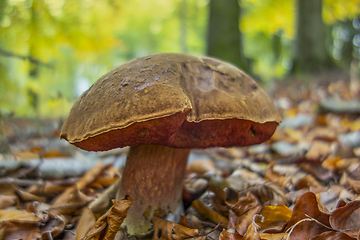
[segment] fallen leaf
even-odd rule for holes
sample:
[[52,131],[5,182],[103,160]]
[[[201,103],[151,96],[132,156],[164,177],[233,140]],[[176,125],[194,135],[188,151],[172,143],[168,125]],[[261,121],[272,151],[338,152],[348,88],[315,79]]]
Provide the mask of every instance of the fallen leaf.
[[8,207],[12,206],[16,204],[18,200],[17,196],[11,195],[0,195],[0,209],[4,209]]
[[261,183],[252,185],[247,188],[247,191],[251,192],[260,202],[262,206],[270,205],[271,206],[275,206],[281,204],[288,205],[288,202],[286,197],[286,193],[284,189],[273,183],[269,182],[265,183]]
[[[328,230],[324,225],[330,228],[329,218],[329,214],[324,213],[319,210],[318,203],[315,194],[311,192],[307,192],[300,196],[296,200],[291,218],[289,221],[285,230],[290,231],[291,229],[290,238],[292,240],[301,240],[316,236],[321,233]],[[314,222],[310,217],[314,219],[321,223],[321,224]]]
[[[250,209],[250,210],[240,216],[237,217],[236,224],[236,230],[239,234],[244,235],[249,229],[250,225],[252,225],[253,220],[254,216],[261,212],[261,206],[259,205],[254,208]],[[247,239],[253,239],[251,238],[244,238]],[[252,227],[252,231],[256,231],[253,229]],[[253,238],[256,239],[258,238]],[[250,237],[249,235],[248,237]],[[257,231],[256,232],[257,234]]]
[[90,208],[86,207],[85,207],[81,215],[80,219],[76,228],[76,240],[80,240],[84,238],[90,230],[93,225],[95,224],[96,220],[94,215]]
[[100,235],[104,237],[102,239],[114,239],[114,237],[119,230],[120,225],[121,225],[125,218],[128,210],[132,203],[132,200],[128,199],[126,198],[119,201],[113,200],[113,206],[103,215],[98,219],[86,236],[83,240],[100,240]]
[[249,223],[248,229],[247,227],[246,234],[244,236],[244,240],[261,240],[261,238],[258,232],[258,230],[259,226],[254,221],[257,216],[253,216],[253,220],[252,221],[250,225]]
[[358,233],[360,229],[360,201],[352,201],[343,206],[338,208],[330,214],[330,222],[331,226],[335,229],[343,232],[346,233],[352,237],[357,238]]
[[202,176],[204,174],[209,172],[214,173],[217,171],[215,167],[214,161],[207,159],[201,159],[192,162],[188,164],[187,168],[187,172],[192,173],[196,173],[200,176]]
[[152,220],[154,227],[154,231],[153,240],[157,240],[161,239],[166,240],[180,240],[192,237],[199,235],[199,231],[198,229],[194,229],[175,223],[167,221],[158,217],[154,216]]
[[350,237],[350,236],[342,232],[328,231],[323,233],[322,233],[318,235],[315,237],[311,238],[311,240],[356,240],[357,238]]
[[312,160],[318,160],[325,159],[328,155],[330,151],[330,143],[324,141],[314,140],[311,145],[311,147],[307,153],[305,155],[307,159]]
[[70,187],[57,198],[55,200],[51,206],[49,210],[49,214],[53,216],[55,216],[61,214],[68,214],[72,213],[77,210],[79,210],[95,198],[91,197],[90,197],[84,194],[77,189],[76,185],[75,185],[71,187]]
[[270,163],[272,164],[269,164],[269,168],[266,172],[264,178],[265,181],[269,181],[274,183],[279,186],[283,188],[289,185],[291,179],[278,173],[273,170],[274,163]]
[[198,199],[197,199],[193,201],[192,206],[195,209],[202,215],[214,223],[217,224],[222,221],[221,226],[225,229],[228,223],[228,219],[206,205]]
[[219,240],[242,240],[245,238],[235,231],[235,229],[231,228],[229,229],[223,229],[219,237]]
[[259,220],[255,222],[261,227],[264,227],[269,225],[275,222],[277,222],[282,225],[284,222],[289,221],[292,215],[292,210],[282,204],[281,204],[277,206],[265,206],[260,213],[264,218],[262,221]]

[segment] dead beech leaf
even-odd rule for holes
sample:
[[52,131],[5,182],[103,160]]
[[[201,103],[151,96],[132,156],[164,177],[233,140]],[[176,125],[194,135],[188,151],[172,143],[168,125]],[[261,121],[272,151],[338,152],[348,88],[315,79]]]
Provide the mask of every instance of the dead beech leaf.
[[350,237],[350,236],[342,232],[328,231],[323,233],[322,233],[317,236],[313,238],[310,239],[312,240],[356,240],[357,238]]
[[41,235],[40,231],[39,226],[34,225],[22,224],[18,224],[10,223],[7,227],[5,231],[5,235],[3,239],[1,240],[12,240],[16,239],[27,240],[36,240],[41,239]]
[[228,219],[206,205],[198,199],[197,199],[193,201],[192,206],[195,210],[196,210],[202,215],[207,218],[214,223],[218,224],[218,223],[222,221],[221,226],[221,227],[226,228],[226,227],[228,223]]
[[258,232],[258,230],[259,226],[255,223],[255,218],[259,216],[258,215],[254,215],[252,222],[248,227],[246,231],[246,233],[244,237],[244,240],[261,240],[261,238]]
[[79,221],[76,228],[76,240],[80,240],[84,238],[90,230],[93,225],[95,224],[96,220],[94,215],[90,208],[86,207],[85,207],[82,213]]
[[309,216],[314,219],[321,223],[330,228],[329,218],[329,214],[324,213],[319,210],[317,198],[313,192],[307,192],[302,195],[296,199],[296,200],[291,218],[289,221],[285,230],[289,230],[293,228],[290,235],[290,240],[299,240],[308,239],[328,230],[329,229],[320,224],[313,221],[314,220],[308,221],[304,219],[309,219],[308,215]]
[[273,183],[269,182],[265,183],[257,184],[247,187],[247,191],[251,192],[260,202],[261,206],[268,206],[266,205],[275,206],[281,204],[288,205],[288,201],[286,197],[286,193],[284,189]]
[[72,213],[77,210],[79,210],[91,201],[93,200],[93,197],[86,196],[86,195],[81,192],[77,189],[76,185],[70,187],[57,198],[55,200],[48,211],[50,215],[55,216],[61,214],[68,214]]
[[341,160],[341,158],[337,156],[336,157],[332,156],[329,156],[331,157],[327,157],[322,163],[322,165],[325,169],[326,168],[330,170],[336,170],[343,169],[338,167],[341,166],[339,163]]
[[328,155],[330,151],[330,143],[328,142],[316,140],[314,140],[311,145],[310,149],[309,150],[305,155],[307,159],[312,160],[318,160],[325,159]]
[[56,196],[65,190],[65,189],[70,186],[58,185],[56,185],[50,182],[45,182],[45,184],[44,186],[34,185],[27,189],[27,192],[32,194],[46,196],[52,197],[50,196]]
[[325,191],[325,188],[311,175],[309,174],[299,180],[296,184],[296,189],[309,188],[316,189],[316,192],[321,192]]
[[15,191],[18,196],[19,196],[20,200],[24,201],[25,202],[29,202],[33,201],[44,202],[46,201],[46,198],[45,197],[37,196],[33,194],[29,193],[25,191],[23,191],[19,189]]
[[127,214],[127,212],[133,201],[125,197],[126,198],[119,201],[113,200],[113,206],[103,215],[98,219],[91,229],[87,234],[84,240],[100,240],[100,235],[104,237],[102,239],[113,239],[118,231],[120,226],[124,220]]
[[41,219],[34,214],[35,213],[30,213],[25,211],[17,210],[0,210],[0,221],[2,224],[0,230],[0,237],[3,232],[4,236],[2,239],[6,240],[21,239],[28,240],[32,240],[39,239],[41,236],[39,226]]
[[360,182],[359,180],[355,180],[349,177],[348,176],[347,180],[350,186],[350,188],[354,190],[356,194],[360,194]]
[[289,182],[290,182],[290,178],[289,178],[278,173],[274,171],[273,170],[274,163],[270,163],[272,164],[269,164],[269,169],[266,171],[264,179],[265,181],[269,181],[276,184],[277,185],[283,188],[287,186],[288,186]]
[[[252,209],[251,209],[245,213],[240,216],[237,217],[236,224],[236,230],[239,234],[244,235],[248,230],[253,221],[254,216],[261,212],[261,206],[259,205]],[[255,231],[253,228],[252,231]],[[245,239],[247,239],[246,237]],[[251,239],[250,237],[249,239]]]
[[338,208],[330,214],[330,222],[331,226],[335,229],[343,232],[346,233],[352,237],[357,238],[360,228],[360,201],[352,201],[343,206]]
[[282,225],[285,222],[290,220],[292,214],[292,210],[282,204],[281,204],[277,206],[265,206],[260,213],[264,218],[262,221],[259,220],[255,222],[261,227],[264,227],[270,225],[271,223],[278,222]]
[[307,172],[311,174],[318,179],[323,181],[327,181],[335,178],[334,173],[334,172],[328,169],[323,167],[319,164],[315,164],[301,163],[303,164],[299,164],[299,166],[302,170]]
[[288,234],[289,233],[277,233],[273,234],[267,233],[264,233],[260,234],[261,239],[264,240],[287,240]]
[[229,229],[223,229],[221,233],[220,232],[219,240],[242,240],[245,238],[235,231],[235,229],[231,228]]
[[205,159],[201,159],[191,162],[187,167],[187,172],[192,173],[196,173],[200,176],[201,176],[206,173],[209,172],[215,173],[216,171],[215,165],[213,161],[211,160]]
[[111,166],[110,164],[103,167],[102,161],[100,162],[90,170],[75,184],[68,188],[60,195],[56,198],[49,211],[49,214],[55,215],[60,214],[67,214],[72,212],[85,206],[89,202],[94,199],[91,197],[89,197],[79,191],[84,189],[88,185],[95,181],[96,177],[100,175],[104,168],[107,168]]
[[15,205],[17,203],[18,199],[16,196],[12,195],[0,195],[0,209],[4,209],[11,206]]
[[238,217],[241,216],[246,213],[250,210],[260,206],[260,204],[256,197],[252,194],[249,192],[247,192],[246,195],[242,196],[240,196],[236,202],[232,205],[231,206],[228,202],[228,205],[231,209]]
[[186,226],[171,222],[165,220],[154,216],[152,220],[154,227],[154,231],[153,240],[157,240],[161,239],[168,240],[180,240],[192,237],[199,235],[199,230],[197,229],[192,229]]
[[41,219],[39,218],[33,213],[28,212],[20,210],[0,210],[0,222],[22,223],[29,223],[34,224],[40,222]]
[[42,156],[42,157],[47,158],[63,157],[68,157],[70,156],[66,154],[59,151],[55,149],[50,149],[52,150],[49,150],[43,153]]

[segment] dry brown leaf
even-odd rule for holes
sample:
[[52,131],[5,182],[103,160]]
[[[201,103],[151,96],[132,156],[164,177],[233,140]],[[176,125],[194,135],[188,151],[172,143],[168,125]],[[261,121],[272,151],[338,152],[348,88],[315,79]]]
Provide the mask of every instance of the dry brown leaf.
[[30,213],[25,211],[17,210],[0,210],[0,221],[2,224],[0,230],[0,236],[4,232],[4,240],[22,239],[27,240],[39,239],[41,236],[39,226],[41,219],[37,217],[34,213]]
[[244,237],[244,240],[261,240],[261,238],[258,232],[258,230],[259,226],[255,223],[254,218],[256,218],[256,216],[254,216],[253,219],[252,223],[249,225],[246,231],[246,233]]
[[350,189],[355,190],[353,191],[357,194],[360,194],[360,182],[359,180],[355,180],[349,177],[348,176],[347,180],[350,186]]
[[43,153],[42,156],[42,157],[47,158],[63,157],[68,157],[70,156],[66,154],[59,151],[55,149],[50,149],[52,150],[49,150]]
[[325,159],[328,155],[330,152],[330,143],[323,141],[315,140],[314,142],[313,140],[311,147],[307,153],[306,154],[306,158],[310,160],[318,160]]
[[223,229],[219,237],[219,240],[242,240],[245,238],[235,231],[235,229],[231,228],[229,229]]
[[41,221],[41,219],[39,218],[33,213],[28,212],[20,210],[0,210],[0,222],[22,223],[28,223],[35,224]]
[[70,214],[78,210],[79,210],[95,198],[87,196],[81,192],[77,189],[76,185],[74,185],[74,186],[70,187],[57,198],[55,200],[48,211],[50,215],[55,216],[61,214]]
[[228,219],[206,205],[198,199],[197,199],[193,201],[192,206],[195,210],[196,210],[202,215],[214,223],[217,224],[222,221],[221,226],[221,227],[226,228],[226,227],[228,223]]
[[[319,210],[318,203],[315,194],[311,192],[307,192],[297,198],[295,204],[291,218],[289,221],[285,230],[291,230],[290,237],[291,240],[301,240],[316,236],[321,233],[329,229],[323,226],[324,225],[326,226],[330,228],[329,218],[329,214],[324,213]],[[304,219],[309,219],[309,217],[315,219],[322,224],[317,223],[313,220],[309,221]]]
[[320,140],[328,142],[331,142],[336,141],[337,137],[337,134],[335,130],[327,127],[319,126],[321,127],[316,127],[310,130],[311,131],[307,134],[306,138],[311,141],[316,140]]
[[95,224],[96,220],[94,215],[90,208],[86,207],[85,207],[81,215],[80,219],[76,228],[76,240],[80,240],[84,238],[90,230],[93,225]]
[[321,192],[325,191],[325,188],[311,175],[309,174],[299,180],[296,184],[295,186],[297,190],[305,188],[309,188],[316,189],[316,192]]
[[65,189],[70,186],[57,185],[53,184],[50,182],[45,182],[45,184],[44,186],[34,185],[30,187],[27,191],[29,193],[37,195],[47,196],[52,197],[50,196],[55,196],[59,194],[65,190]]
[[270,205],[271,206],[275,206],[281,204],[288,205],[288,202],[286,197],[286,193],[284,189],[273,183],[269,182],[261,184],[257,184],[247,187],[247,191],[251,192],[260,202],[262,206]]
[[103,215],[98,219],[86,236],[83,240],[100,240],[100,235],[105,237],[101,238],[102,239],[113,239],[118,231],[120,226],[124,220],[127,214],[127,212],[132,203],[132,200],[126,198],[119,201],[113,200],[113,206]]
[[[253,221],[254,216],[259,213],[260,213],[261,209],[261,206],[259,205],[254,208],[251,209],[245,213],[240,216],[237,217],[236,224],[236,230],[239,234],[244,235],[248,230]],[[253,228],[252,231],[255,231]],[[252,238],[247,238],[250,239]]]
[[209,172],[215,173],[218,170],[216,170],[214,162],[211,160],[205,159],[202,159],[191,162],[187,167],[187,170],[185,170],[189,173],[196,173],[200,176],[201,176],[206,173]]
[[186,226],[171,222],[165,220],[154,216],[152,219],[153,225],[154,225],[154,229],[153,240],[160,240],[158,239],[167,240],[180,240],[192,237],[198,236],[199,234],[199,230],[197,229],[193,229]]
[[257,207],[261,205],[260,204],[256,197],[252,194],[249,192],[247,192],[246,195],[240,196],[234,204],[229,204],[231,203],[227,202],[228,205],[231,209],[238,217],[248,212],[248,211]]
[[357,238],[350,237],[350,236],[346,234],[341,232],[328,231],[323,233],[322,233],[315,237],[311,238],[311,240],[356,240]]
[[102,162],[100,162],[96,165],[83,176],[78,183],[76,183],[78,189],[81,191],[88,185],[95,181],[95,180],[102,172],[104,170],[107,168],[111,167],[111,163],[105,166],[104,167]]
[[328,169],[323,167],[319,164],[315,163],[310,164],[306,163],[303,163],[299,164],[299,166],[302,170],[307,172],[311,174],[318,179],[324,181],[328,181],[335,178],[334,173],[334,172]]
[[0,195],[0,209],[4,209],[8,207],[12,206],[16,204],[18,200],[17,196],[13,195]]
[[352,201],[343,206],[338,208],[330,214],[330,222],[331,226],[335,229],[343,232],[346,233],[352,237],[357,238],[358,233],[360,229],[360,201]]
[[67,226],[68,220],[64,215],[56,215],[58,216],[51,217],[49,221],[47,222],[45,227],[41,228],[41,232],[44,240],[47,239],[48,239],[49,236],[55,237],[64,231],[66,224]]
[[277,233],[273,234],[267,233],[264,233],[260,234],[261,239],[264,240],[287,240],[288,234],[289,233]]
[[33,201],[44,202],[46,201],[46,197],[37,196],[33,194],[20,190],[17,190],[15,191],[18,196],[19,196],[20,200],[25,201],[23,202]]
[[6,228],[6,232],[4,237],[3,240],[12,240],[16,239],[27,240],[36,240],[41,239],[41,235],[39,227],[34,225],[22,224],[18,224],[10,223],[8,227]]
[[103,170],[111,166],[109,165],[103,166],[102,162],[100,162],[90,170],[75,184],[68,188],[60,195],[56,198],[49,211],[49,214],[55,215],[60,214],[68,214],[83,207],[89,202],[94,199],[93,197],[89,197],[82,193],[80,191],[90,184],[95,181],[96,177],[100,175]]
[[283,225],[284,222],[289,221],[292,215],[292,210],[282,204],[281,204],[277,206],[265,206],[262,210],[260,214],[264,217],[260,222],[260,218],[256,223],[261,227],[264,227],[276,222],[280,225]]
[[290,178],[289,178],[278,173],[273,171],[273,169],[274,163],[270,163],[272,164],[269,164],[269,168],[266,172],[264,178],[265,181],[269,181],[276,184],[277,185],[283,188],[287,186],[288,186],[289,182],[290,182]]
[[322,163],[322,165],[325,169],[326,168],[330,170],[339,170],[338,166],[338,162],[342,159],[340,157],[336,156],[337,157],[331,156],[327,157]]
[[229,218],[228,216],[229,222],[227,228],[228,229],[235,228],[236,224],[236,221],[237,217],[235,213],[231,210],[229,212]]

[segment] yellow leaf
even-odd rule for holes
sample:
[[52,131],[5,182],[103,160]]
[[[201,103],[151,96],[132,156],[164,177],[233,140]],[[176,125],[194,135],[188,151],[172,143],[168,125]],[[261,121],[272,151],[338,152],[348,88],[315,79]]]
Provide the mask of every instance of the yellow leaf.
[[282,221],[282,222],[290,220],[292,214],[292,210],[282,204],[275,206],[265,206],[261,212],[260,214],[264,217],[264,220],[263,221],[257,220],[257,222],[256,222],[260,227],[264,227],[267,226],[276,221]]

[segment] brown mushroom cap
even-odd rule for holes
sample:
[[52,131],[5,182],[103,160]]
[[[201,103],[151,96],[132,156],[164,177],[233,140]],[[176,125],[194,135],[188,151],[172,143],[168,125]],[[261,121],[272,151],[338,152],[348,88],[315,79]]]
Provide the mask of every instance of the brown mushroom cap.
[[277,112],[273,103],[259,85],[241,70],[230,64],[213,58],[173,53],[160,53],[135,59],[114,69],[103,76],[78,98],[62,128],[61,137],[85,150],[94,151],[102,151],[125,146],[134,146],[142,144],[154,144],[180,148],[203,148],[215,146],[241,146],[250,145],[262,142],[272,135],[281,119]]

